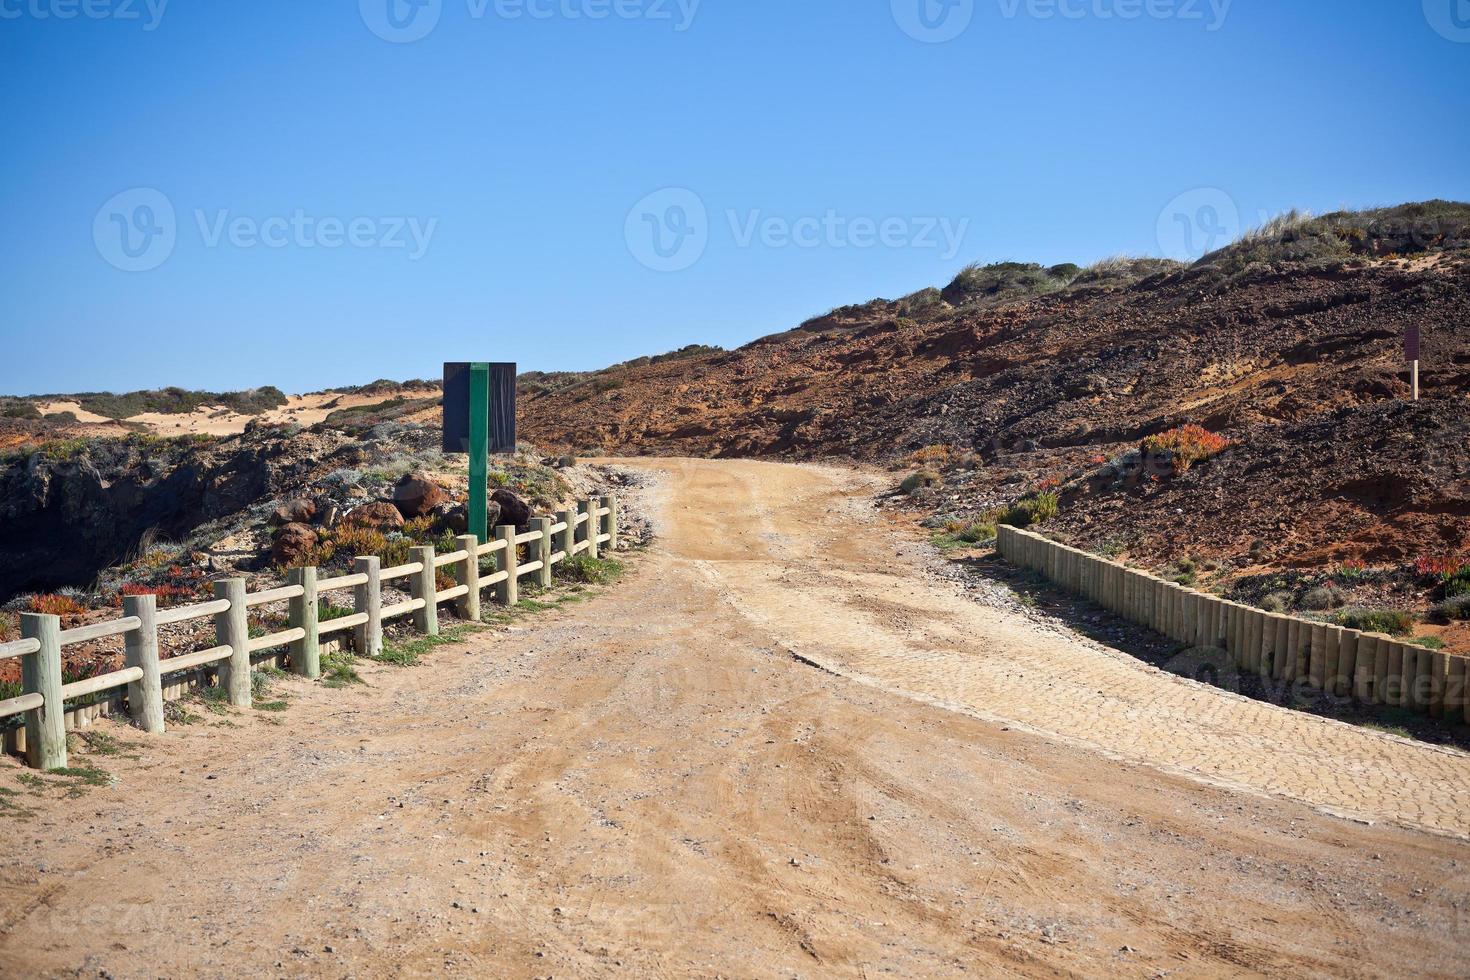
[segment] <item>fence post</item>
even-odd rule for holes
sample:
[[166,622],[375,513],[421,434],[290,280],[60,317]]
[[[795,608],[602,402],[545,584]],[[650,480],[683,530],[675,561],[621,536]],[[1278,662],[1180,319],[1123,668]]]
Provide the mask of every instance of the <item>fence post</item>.
[[603,533],[608,535],[609,539],[606,543],[606,550],[610,552],[615,551],[618,547],[617,514],[617,499],[615,495],[608,494],[601,497],[601,506],[608,511],[603,517]]
[[410,577],[410,595],[415,600],[424,599],[424,608],[415,610],[412,617],[416,630],[431,636],[439,634],[437,611],[437,582],[435,564],[435,548],[431,545],[410,548],[411,562],[422,564],[422,568]]
[[577,538],[576,531],[576,525],[577,511],[575,507],[562,509],[559,513],[558,522],[566,525],[563,531],[559,532],[559,541],[558,550],[562,551],[568,560],[573,557],[575,544]]
[[583,532],[585,536],[584,539],[587,545],[587,553],[590,557],[595,559],[599,557],[598,532],[598,524],[596,500],[592,497],[579,502],[579,511],[587,516]]
[[496,585],[497,600],[503,605],[510,606],[518,604],[518,553],[515,541],[516,526],[503,525],[496,528],[496,538],[505,542],[505,546],[497,554],[497,572],[506,572],[506,577]]
[[354,613],[368,615],[367,622],[354,628],[354,638],[357,655],[364,657],[378,657],[382,651],[380,558],[376,556],[357,557],[354,562],[354,573],[367,575],[368,582],[354,588]]
[[317,582],[318,572],[315,566],[290,569],[288,576],[288,584],[301,586],[303,590],[302,596],[288,600],[288,626],[304,630],[305,636],[290,645],[289,656],[293,672],[309,679],[320,678],[319,612]]
[[458,550],[467,552],[468,557],[455,565],[455,576],[458,585],[467,586],[469,591],[457,602],[457,610],[461,618],[474,622],[479,622],[481,615],[480,601],[478,539],[474,534],[459,536],[456,540]]
[[67,760],[64,705],[61,691],[63,682],[59,616],[26,613],[21,616],[22,637],[40,642],[40,651],[21,657],[22,693],[42,695],[44,702],[41,706],[26,712],[24,720],[27,762],[31,767],[46,770],[66,767]]
[[230,646],[232,652],[229,658],[221,663],[219,671],[219,684],[226,691],[230,704],[237,707],[249,708],[251,704],[250,653],[246,600],[247,583],[244,578],[233,578],[214,582],[214,592],[217,599],[229,600],[229,608],[215,616],[217,644]]
[[543,589],[551,587],[552,582],[551,573],[552,535],[550,530],[554,523],[551,518],[541,517],[532,519],[530,523],[532,527],[540,531],[541,536],[535,544],[536,556],[541,562],[542,566],[538,573],[538,585]]
[[141,668],[143,675],[139,680],[129,683],[127,690],[129,714],[138,727],[152,734],[162,734],[165,729],[156,619],[156,596],[152,594],[123,597],[123,613],[125,617],[137,617],[140,621],[139,627],[125,635],[125,666]]

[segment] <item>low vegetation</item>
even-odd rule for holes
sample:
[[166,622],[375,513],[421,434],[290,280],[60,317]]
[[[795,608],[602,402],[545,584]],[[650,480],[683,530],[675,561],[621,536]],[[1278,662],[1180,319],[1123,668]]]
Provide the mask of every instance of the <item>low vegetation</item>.
[[1359,630],[1366,633],[1382,633],[1397,637],[1407,637],[1413,633],[1416,623],[1415,615],[1406,611],[1395,609],[1354,607],[1343,610],[1333,617],[1333,621],[1344,627]]
[[1220,453],[1233,444],[1228,438],[1211,432],[1200,426],[1191,424],[1145,437],[1140,444],[1143,452],[1154,457],[1163,457],[1170,461],[1176,474],[1185,473],[1195,465]]
[[118,394],[108,393],[85,393],[67,396],[54,396],[59,399],[76,401],[84,411],[114,419],[126,419],[147,413],[170,414],[186,414],[205,406],[218,406],[240,414],[256,415],[287,404],[287,396],[276,387],[268,386],[244,391],[223,393],[191,390],[175,387]]

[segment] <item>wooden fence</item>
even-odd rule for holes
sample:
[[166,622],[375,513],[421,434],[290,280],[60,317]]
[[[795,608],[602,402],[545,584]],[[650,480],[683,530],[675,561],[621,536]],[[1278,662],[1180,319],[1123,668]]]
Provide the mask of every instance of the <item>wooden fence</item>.
[[[542,588],[550,586],[553,566],[583,552],[597,558],[601,550],[618,548],[618,508],[615,496],[584,500],[552,517],[534,518],[524,534],[512,526],[496,527],[494,540],[482,544],[472,534],[457,538],[455,552],[436,556],[433,546],[414,547],[409,564],[383,570],[379,557],[356,557],[351,574],[324,580],[313,567],[291,569],[286,586],[248,594],[245,578],[214,582],[215,600],[181,608],[158,610],[154,595],[125,596],[121,619],[62,630],[57,615],[22,614],[22,639],[0,645],[0,659],[21,658],[22,694],[0,702],[0,719],[23,713],[25,723],[11,743],[35,768],[52,769],[67,765],[66,731],[122,707],[142,730],[163,733],[165,696],[176,697],[215,678],[233,706],[248,707],[252,704],[251,667],[265,660],[287,665],[304,678],[319,678],[322,648],[350,639],[359,656],[381,654],[383,622],[411,615],[416,631],[437,635],[439,603],[454,602],[460,618],[480,621],[482,590],[493,588],[495,602],[509,606],[519,602],[519,580],[531,575]],[[125,643],[125,669],[64,684],[61,658],[64,646],[122,635]],[[161,659],[159,626],[214,617],[216,646]],[[249,636],[248,610],[280,603],[287,603],[288,627],[282,631],[253,638]],[[318,599],[331,592],[351,589],[354,613],[319,623]],[[381,603],[384,584],[406,580],[410,599],[386,606]],[[452,571],[456,585],[438,591],[437,570]],[[67,708],[68,700],[106,695],[103,703]],[[481,575],[480,559],[494,556],[495,571]]]
[[1467,658],[1399,641],[1387,635],[1362,632],[1312,620],[1271,613],[1173,583],[1143,571],[1050,540],[1034,532],[1001,525],[996,550],[1011,563],[1038,572],[1054,582],[1134,622],[1153,629],[1191,647],[1220,649],[1229,668],[1286,684],[1300,684],[1364,704],[1397,706],[1453,722],[1470,724],[1470,700],[1467,696]]

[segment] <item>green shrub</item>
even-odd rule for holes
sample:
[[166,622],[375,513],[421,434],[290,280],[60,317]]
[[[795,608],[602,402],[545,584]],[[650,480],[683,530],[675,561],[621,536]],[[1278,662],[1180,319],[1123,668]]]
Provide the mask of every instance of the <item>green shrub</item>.
[[615,559],[607,558],[594,558],[584,552],[556,564],[553,571],[557,576],[571,581],[589,584],[607,584],[617,579],[624,570],[623,564]]
[[1448,598],[1432,607],[1430,616],[1437,621],[1444,623],[1455,621],[1463,621],[1470,620],[1470,593],[1467,593]]
[[1433,650],[1440,650],[1444,648],[1445,644],[1441,638],[1434,636],[1415,636],[1409,642],[1418,646]]
[[1350,608],[1337,613],[1335,620],[1339,625],[1367,633],[1384,633],[1395,637],[1407,636],[1412,633],[1416,620],[1412,613],[1400,610],[1388,609]]
[[899,490],[904,494],[911,494],[922,487],[934,487],[940,485],[942,481],[940,475],[930,470],[921,470],[910,475],[904,479],[900,485]]
[[1265,596],[1259,604],[1259,608],[1266,612],[1278,614],[1287,612],[1291,605],[1291,596],[1284,592],[1275,592]]
[[1331,585],[1324,585],[1309,590],[1303,597],[1300,604],[1303,609],[1311,611],[1325,611],[1341,607],[1346,602],[1345,597],[1341,590]]
[[999,515],[996,519],[998,523],[1021,528],[1043,523],[1055,517],[1059,512],[1059,494],[1055,491],[1042,491],[1026,495]]

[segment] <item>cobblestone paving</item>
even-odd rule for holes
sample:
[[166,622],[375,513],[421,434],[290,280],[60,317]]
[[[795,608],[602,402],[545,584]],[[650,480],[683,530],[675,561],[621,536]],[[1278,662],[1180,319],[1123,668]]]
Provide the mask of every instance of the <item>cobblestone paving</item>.
[[841,471],[804,469],[805,480],[780,480],[783,499],[766,499],[759,479],[730,490],[725,499],[745,511],[734,535],[672,541],[749,617],[765,626],[795,653],[836,672],[1098,749],[1110,756],[1190,774],[1207,781],[1289,798],[1351,818],[1392,823],[1470,837],[1470,755],[1258,702],[1169,674],[1076,635],[1051,631],[1010,611],[988,608],[924,572],[920,562],[901,556],[900,537],[854,506],[861,493]]

